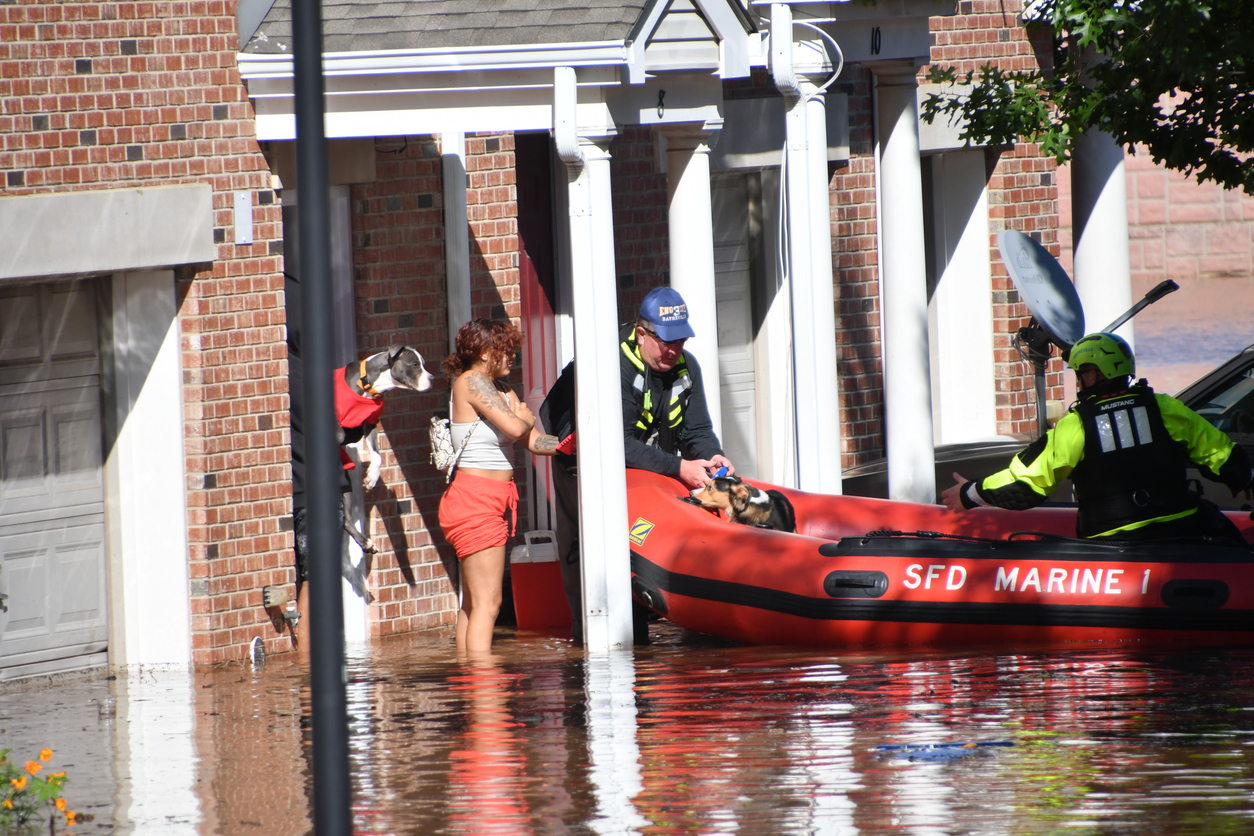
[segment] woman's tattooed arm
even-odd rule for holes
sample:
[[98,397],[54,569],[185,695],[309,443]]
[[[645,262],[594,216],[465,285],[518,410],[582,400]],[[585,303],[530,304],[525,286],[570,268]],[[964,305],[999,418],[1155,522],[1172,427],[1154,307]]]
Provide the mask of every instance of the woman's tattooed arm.
[[466,381],[467,389],[471,397],[487,409],[496,409],[507,413],[511,411],[507,397],[503,394],[487,376],[479,372],[472,371],[466,374]]

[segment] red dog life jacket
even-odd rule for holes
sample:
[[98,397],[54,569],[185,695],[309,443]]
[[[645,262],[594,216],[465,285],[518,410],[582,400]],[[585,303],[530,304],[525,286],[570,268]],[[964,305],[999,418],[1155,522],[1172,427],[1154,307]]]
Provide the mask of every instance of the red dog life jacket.
[[[357,394],[345,381],[345,366],[333,371],[335,381],[334,385],[335,407],[338,422],[341,427],[351,429],[361,427],[364,423],[377,425],[384,409],[384,400],[382,396],[374,397]],[[340,455],[345,470],[355,469],[355,465],[341,446]]]

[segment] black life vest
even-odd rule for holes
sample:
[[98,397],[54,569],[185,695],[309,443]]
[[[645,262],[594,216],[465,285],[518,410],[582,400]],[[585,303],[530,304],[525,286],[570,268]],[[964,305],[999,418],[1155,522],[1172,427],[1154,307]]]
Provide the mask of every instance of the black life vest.
[[1198,507],[1197,499],[1187,490],[1186,471],[1189,461],[1187,447],[1169,436],[1152,389],[1142,382],[1125,390],[1082,399],[1075,407],[1082,421],[1084,436],[1084,457],[1071,474],[1078,509],[1077,532],[1081,537],[1090,537],[1131,524],[1180,513]]
[[[640,399],[640,413],[634,428],[636,437],[644,443],[658,446],[669,452],[676,452],[675,434],[682,425],[693,390],[693,381],[688,371],[686,355],[682,355],[674,367],[666,373],[654,372],[643,362],[633,326],[629,335],[620,344],[621,353],[631,368],[632,388]],[[655,400],[655,387],[660,389]]]

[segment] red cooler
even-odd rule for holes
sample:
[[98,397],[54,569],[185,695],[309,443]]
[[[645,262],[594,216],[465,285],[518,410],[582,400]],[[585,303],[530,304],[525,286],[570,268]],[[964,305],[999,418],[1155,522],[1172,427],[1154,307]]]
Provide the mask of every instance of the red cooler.
[[525,544],[514,547],[510,557],[511,580],[517,626],[521,629],[568,628],[570,624],[570,611],[564,593],[555,534],[551,531],[532,531],[524,534]]

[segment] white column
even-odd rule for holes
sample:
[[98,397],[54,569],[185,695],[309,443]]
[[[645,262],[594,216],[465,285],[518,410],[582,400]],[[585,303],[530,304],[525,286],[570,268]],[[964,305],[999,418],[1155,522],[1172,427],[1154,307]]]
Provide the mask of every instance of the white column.
[[932,157],[932,211],[935,247],[935,272],[941,276],[931,298],[929,312],[933,319],[931,331],[931,365],[935,444],[940,445],[991,438],[996,435],[996,419],[991,264],[984,153],[982,149],[949,151]]
[[443,188],[448,328],[448,339],[450,351],[454,349],[456,335],[461,326],[471,318],[469,231],[467,215],[467,197],[468,180],[465,164],[465,138],[463,132],[446,132],[441,135],[443,174]]
[[[1074,244],[1073,259],[1074,281],[1085,313],[1085,331],[1092,332],[1104,327],[1132,306],[1124,150],[1107,134],[1092,129],[1076,145],[1071,165]],[[1133,345],[1133,325],[1130,320],[1116,332]]]
[[610,181],[610,158],[605,144],[581,138],[582,170],[569,187],[576,387],[581,559],[585,648],[594,653],[632,645],[632,625],[624,446],[617,330],[617,292]]
[[[837,495],[842,492],[841,440],[829,189],[827,174],[827,140],[825,99],[811,82],[803,81],[800,88],[807,98],[792,110],[804,109],[805,151],[793,151],[793,135],[789,136],[789,166],[804,152],[806,159],[804,174],[809,203],[804,215],[789,215],[791,232],[809,245],[808,272],[795,271],[792,286],[797,417],[799,488],[807,491]],[[790,131],[800,129],[799,120],[789,120]],[[790,177],[789,188],[802,185]]]
[[670,286],[680,293],[688,307],[689,323],[696,334],[685,345],[700,363],[707,405],[714,431],[721,439],[722,431],[713,232],[708,136],[710,132],[697,125],[674,125],[663,129],[667,142],[667,172]]
[[795,419],[795,446],[791,453],[796,462],[797,486],[804,491],[841,494],[841,461],[829,199],[827,180],[827,147],[825,102],[814,84],[795,72],[792,9],[785,3],[771,5],[770,69],[774,83],[786,101],[785,128],[786,140],[783,164],[786,187],[787,264],[785,271],[791,298]]
[[921,170],[919,151],[916,75],[912,64],[890,72],[877,73],[877,137],[880,148],[879,185],[882,301],[881,342],[883,365],[888,488],[891,499],[924,503],[935,503],[936,494],[928,337],[928,309]]

